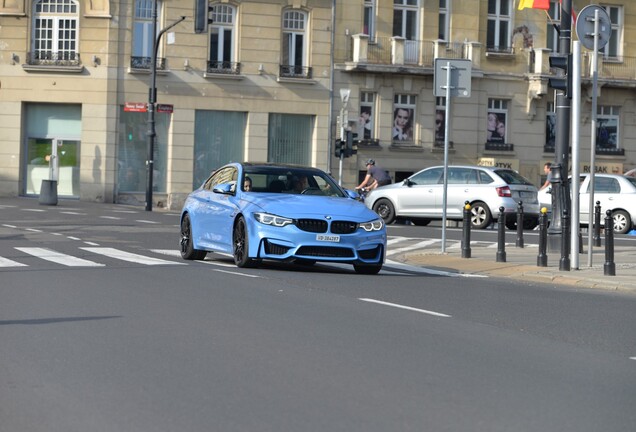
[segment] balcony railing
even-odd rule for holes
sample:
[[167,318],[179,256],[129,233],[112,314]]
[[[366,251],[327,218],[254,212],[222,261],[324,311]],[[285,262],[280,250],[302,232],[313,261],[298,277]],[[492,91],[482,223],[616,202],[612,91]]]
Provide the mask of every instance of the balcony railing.
[[207,61],[207,73],[215,74],[236,75],[240,74],[241,66],[239,62],[219,61]]
[[27,52],[27,59],[26,63],[29,65],[48,66],[79,66],[81,63],[80,54],[75,52],[61,52],[41,51]]
[[311,67],[292,65],[280,65],[279,70],[279,76],[286,78],[295,78],[312,79],[312,69]]
[[[131,56],[131,68],[133,69],[146,70],[150,71],[151,67],[151,57],[147,57]],[[156,66],[157,70],[165,70],[165,58],[157,57]]]

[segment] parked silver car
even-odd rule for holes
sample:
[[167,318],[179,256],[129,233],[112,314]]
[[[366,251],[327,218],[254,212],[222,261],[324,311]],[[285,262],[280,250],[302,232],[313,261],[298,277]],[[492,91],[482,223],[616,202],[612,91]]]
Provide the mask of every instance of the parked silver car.
[[[537,188],[528,180],[513,170],[501,168],[476,166],[448,166],[447,220],[462,220],[465,200],[471,204],[472,218],[472,227],[480,229],[485,228],[499,218],[499,208],[504,207],[504,213],[517,213],[518,202],[522,202],[524,211],[524,229],[532,229],[538,225],[539,203],[537,196]],[[388,225],[397,219],[407,219],[417,225],[426,225],[432,220],[443,220],[443,166],[435,166],[423,170],[400,182],[374,189],[365,199],[365,204],[379,214]],[[510,229],[516,228],[516,215],[508,215],[506,221],[506,226]]]
[[[601,208],[601,226],[604,226],[605,212],[611,209],[614,223],[614,233],[624,234],[632,230],[636,221],[636,178],[613,174],[595,174],[594,179],[594,207],[599,200]],[[579,199],[580,215],[580,224],[584,226],[589,225],[589,195],[591,178],[589,174],[581,174],[580,179]],[[550,211],[552,206],[551,187],[542,190],[539,194],[540,203]]]

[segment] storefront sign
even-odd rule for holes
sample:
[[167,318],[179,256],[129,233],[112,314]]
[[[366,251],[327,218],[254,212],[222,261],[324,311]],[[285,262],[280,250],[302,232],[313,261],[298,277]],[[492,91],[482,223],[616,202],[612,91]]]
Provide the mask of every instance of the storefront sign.
[[[619,163],[595,163],[595,173],[600,174],[623,174],[623,164]],[[590,173],[591,171],[589,163],[581,163],[581,173]]]
[[480,166],[494,167],[501,168],[506,168],[511,169],[517,171],[519,170],[519,160],[515,159],[491,158],[479,158],[477,164]]

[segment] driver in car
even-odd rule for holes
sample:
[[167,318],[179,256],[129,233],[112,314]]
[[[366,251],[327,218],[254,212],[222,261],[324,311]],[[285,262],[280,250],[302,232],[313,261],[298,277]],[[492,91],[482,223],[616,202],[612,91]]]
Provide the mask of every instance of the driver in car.
[[292,193],[297,193],[299,194],[309,187],[307,177],[303,175],[301,175],[301,176],[293,178],[293,182]]

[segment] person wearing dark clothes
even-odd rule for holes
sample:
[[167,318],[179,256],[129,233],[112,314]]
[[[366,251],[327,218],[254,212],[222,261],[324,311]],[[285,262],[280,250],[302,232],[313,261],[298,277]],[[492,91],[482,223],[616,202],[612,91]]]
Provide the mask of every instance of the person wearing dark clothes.
[[375,160],[369,159],[366,163],[367,173],[364,179],[355,189],[358,190],[365,188],[370,191],[380,186],[387,185],[391,183],[391,179],[387,172],[380,167],[375,165]]

